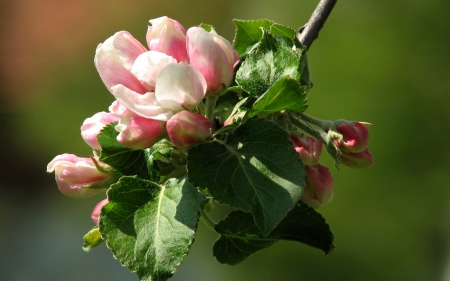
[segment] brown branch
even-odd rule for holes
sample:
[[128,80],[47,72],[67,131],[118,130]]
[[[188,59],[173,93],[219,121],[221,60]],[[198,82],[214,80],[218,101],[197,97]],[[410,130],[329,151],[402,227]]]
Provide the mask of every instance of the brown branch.
[[298,36],[299,41],[309,49],[315,39],[318,38],[318,35],[328,17],[329,16],[337,1],[338,0],[320,0],[320,1],[308,22],[304,26],[300,28]]

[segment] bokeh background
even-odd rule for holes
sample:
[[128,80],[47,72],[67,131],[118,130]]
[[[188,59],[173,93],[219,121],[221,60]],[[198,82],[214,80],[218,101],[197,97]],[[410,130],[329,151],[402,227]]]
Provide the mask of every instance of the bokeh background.
[[[195,244],[179,270],[171,280],[260,281],[283,280],[410,280],[450,280],[450,154],[448,142],[450,135],[450,0],[381,0],[375,1],[341,0],[336,6],[320,35],[310,49],[309,56],[314,87],[309,96],[309,113],[325,119],[346,119],[372,122],[370,148],[375,158],[375,166],[365,170],[354,170],[344,167],[339,171],[332,169],[335,180],[335,199],[319,210],[329,223],[335,235],[336,250],[329,256],[301,244],[280,242],[233,267],[221,265],[213,258],[211,247],[217,236],[200,222]],[[137,280],[136,276],[120,265],[104,245],[87,254],[81,250],[82,237],[93,225],[89,215],[96,203],[104,198],[99,195],[84,200],[68,198],[59,193],[52,174],[45,174],[47,164],[55,155],[68,152],[87,157],[91,152],[79,135],[79,128],[84,119],[106,109],[114,99],[105,88],[93,65],[95,47],[119,30],[127,30],[144,43],[148,20],[165,15],[178,20],[187,28],[202,23],[212,24],[220,34],[232,41],[234,32],[232,18],[247,19],[267,18],[297,29],[307,21],[319,0],[187,0],[148,1],[138,0],[119,1],[109,0],[19,0],[0,2],[0,25],[2,32],[0,43],[0,111],[1,117],[0,160],[0,280],[10,281],[87,280]],[[332,168],[330,158],[323,161]]]

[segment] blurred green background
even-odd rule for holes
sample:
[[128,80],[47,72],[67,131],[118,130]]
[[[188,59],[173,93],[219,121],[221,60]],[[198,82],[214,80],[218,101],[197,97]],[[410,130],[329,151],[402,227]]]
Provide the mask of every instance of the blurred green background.
[[[332,255],[325,257],[321,251],[296,243],[278,243],[234,267],[221,265],[213,258],[211,249],[216,236],[201,221],[195,243],[185,261],[171,280],[260,281],[283,280],[450,280],[450,153],[447,141],[450,136],[450,0],[384,0],[372,1],[340,0],[309,53],[312,76],[315,85],[310,94],[308,113],[324,119],[345,119],[371,122],[376,125],[370,129],[371,139],[370,147],[376,164],[367,170],[354,170],[344,167],[339,171],[332,168],[335,184],[335,197],[331,203],[319,209],[333,230],[337,247]],[[102,83],[93,64],[94,53],[97,45],[119,30],[127,30],[144,43],[148,20],[165,15],[178,20],[187,28],[202,23],[213,24],[218,33],[232,41],[234,29],[232,18],[249,19],[266,18],[296,28],[307,22],[318,1],[268,0],[125,1],[87,0],[19,0],[0,2],[2,36],[0,40],[0,112],[2,120],[0,147],[0,280],[10,281],[85,280],[137,280],[136,276],[120,265],[104,245],[87,254],[81,250],[82,237],[93,225],[89,215],[96,203],[104,198],[100,195],[82,200],[65,197],[58,191],[53,174],[45,174],[47,164],[55,155],[68,152],[87,157],[91,152],[80,136],[79,129],[84,119],[107,109],[113,99]],[[332,161],[323,156],[325,165],[332,167]]]

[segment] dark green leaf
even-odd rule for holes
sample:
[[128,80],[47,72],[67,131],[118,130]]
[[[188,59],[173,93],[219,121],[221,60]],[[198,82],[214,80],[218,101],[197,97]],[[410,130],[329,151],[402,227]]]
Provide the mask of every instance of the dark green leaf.
[[250,118],[258,114],[268,114],[278,112],[282,110],[290,110],[302,113],[306,108],[306,104],[305,91],[298,81],[287,77],[283,77],[276,82],[271,88],[257,100],[252,108],[249,113]]
[[334,237],[323,217],[313,209],[300,201],[270,234],[269,236],[265,237],[254,223],[251,215],[240,211],[236,211],[231,213],[223,220],[216,225],[215,229],[221,236],[215,243],[213,249],[213,253],[219,262],[226,264],[234,265],[244,260],[252,254],[269,246],[281,240],[297,241],[322,250],[328,255],[334,248],[333,242]]
[[300,83],[305,90],[306,94],[308,94],[310,89],[314,86],[311,80],[307,54],[305,49],[301,49],[303,50],[297,50],[298,53],[302,52],[301,53],[301,58],[299,68],[299,70],[301,74],[300,79]]
[[246,122],[240,126],[228,136],[226,142],[215,141],[201,144],[188,150],[188,175],[191,182],[205,192],[210,194],[219,202],[252,214],[257,225],[264,235],[268,235],[294,206],[301,194],[304,183],[305,172],[304,167],[293,147],[288,133],[275,123],[264,119],[253,119]]
[[259,20],[233,20],[236,27],[235,38],[234,36],[233,45],[240,56],[243,57],[250,51],[254,48],[257,43],[261,40],[263,34],[261,28],[262,27],[268,31],[273,22],[264,18]]
[[117,135],[119,134],[114,128],[117,123],[110,123],[101,132],[98,137],[98,141],[102,148],[100,156],[100,160],[114,168],[115,170],[124,175],[136,175],[141,178],[148,179],[149,177],[148,169],[146,163],[146,157],[143,150],[134,150],[123,145],[116,140]]
[[137,273],[141,280],[161,281],[170,278],[182,262],[192,243],[197,226],[200,211],[203,205],[205,198],[197,189],[184,179],[170,179],[163,186],[135,177],[126,176],[121,178],[119,182],[111,186],[108,192],[109,203],[102,208],[100,219],[100,230],[108,246],[118,260],[132,271]]
[[151,148],[146,148],[148,149],[144,149],[144,153],[148,170],[149,178],[149,180],[155,182],[159,183],[160,177],[160,170],[158,165],[155,160],[155,158],[153,155],[153,149]]
[[251,52],[243,62],[237,72],[236,79],[237,84],[242,87],[243,90],[255,97],[259,97],[267,91],[276,81],[282,77],[289,77],[297,80],[301,77],[299,71],[300,57],[289,47],[285,46],[266,30],[263,30],[263,36],[260,43],[255,51]]

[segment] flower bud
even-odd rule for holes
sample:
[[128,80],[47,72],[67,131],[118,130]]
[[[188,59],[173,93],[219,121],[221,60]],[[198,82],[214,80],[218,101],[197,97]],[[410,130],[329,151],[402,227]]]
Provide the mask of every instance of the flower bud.
[[313,166],[318,164],[319,158],[321,154],[322,148],[322,142],[306,135],[302,134],[301,136],[291,135],[291,140],[293,143],[294,148],[299,154],[299,156],[302,161],[304,165]]
[[[98,170],[97,166],[91,158],[81,158],[71,154],[63,154],[55,157],[47,166],[47,172],[51,172],[55,171],[55,177],[58,187],[62,193],[68,196],[80,198],[88,197],[106,190],[116,179],[111,174],[107,174],[105,170],[101,171]],[[104,167],[108,166],[107,165],[97,160],[96,162]]]
[[374,163],[374,161],[369,149],[366,149],[362,151],[357,153],[346,152],[342,151],[342,153],[337,159],[337,161],[344,165],[345,165],[352,168],[366,168],[371,167]]
[[142,84],[130,71],[137,57],[148,50],[129,33],[125,31],[120,31],[115,34],[97,47],[94,62],[101,78],[110,92],[113,86],[121,84],[133,91],[143,94],[148,91],[146,89]]
[[99,217],[101,212],[102,207],[108,203],[110,201],[107,199],[105,199],[101,201],[95,206],[91,215],[91,218],[96,225],[98,225],[99,221]]
[[360,152],[366,149],[368,145],[369,137],[368,131],[365,125],[359,122],[346,122],[339,125],[337,125],[335,131],[342,135],[342,137],[334,141],[336,145],[340,148],[341,151],[355,153]]
[[126,146],[135,149],[141,149],[149,147],[161,139],[166,135],[165,126],[165,122],[157,120],[145,118],[140,116],[129,110],[127,110],[120,116],[120,120],[118,124],[115,128],[119,133],[117,137],[117,141]]
[[86,143],[94,149],[101,150],[101,148],[97,140],[97,138],[101,130],[108,124],[119,121],[118,117],[111,113],[100,112],[93,115],[92,117],[85,119],[81,127],[81,133],[82,137]]
[[184,62],[189,62],[189,60],[186,49],[186,31],[184,27],[177,21],[164,16],[159,18],[153,19],[149,21],[151,24],[148,29],[146,39],[149,47],[151,51],[156,51],[164,53],[174,58],[179,62],[186,61]]
[[168,134],[170,139],[174,145],[180,148],[186,148],[192,145],[201,143],[211,137],[210,129],[213,124],[214,123],[200,115],[187,111],[181,111],[176,114],[167,122],[166,126]]
[[234,73],[234,68],[240,59],[239,56],[228,40],[219,35],[213,29],[210,33],[200,27],[192,27],[187,32],[186,38],[187,42],[187,49],[191,65],[198,69],[203,75],[205,77],[208,88],[208,94],[219,93],[231,83]]
[[300,199],[311,207],[313,208],[317,208],[331,201],[333,197],[333,179],[327,167],[320,164],[316,166],[305,166],[306,172],[306,181],[301,198]]

